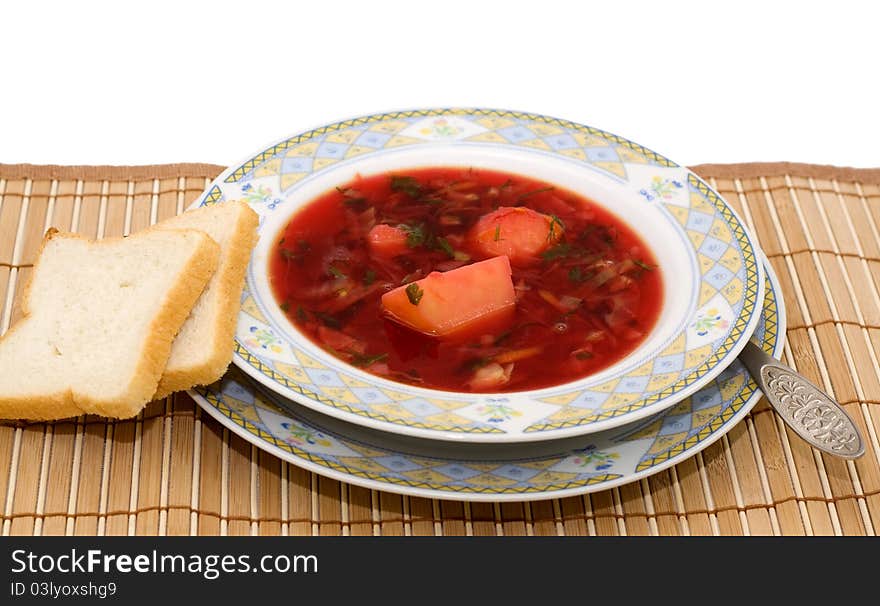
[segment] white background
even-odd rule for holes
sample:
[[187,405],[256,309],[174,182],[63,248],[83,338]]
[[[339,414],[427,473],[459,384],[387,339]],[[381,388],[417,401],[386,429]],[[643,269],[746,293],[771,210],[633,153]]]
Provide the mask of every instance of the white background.
[[783,160],[858,166],[880,166],[876,145],[880,135],[880,42],[878,2],[674,2],[457,1],[265,2],[110,2],[6,2],[0,9],[0,163],[134,164],[188,161],[230,164],[276,139],[343,118],[395,109],[444,106],[475,106],[517,109],[575,120],[630,138],[683,164]]

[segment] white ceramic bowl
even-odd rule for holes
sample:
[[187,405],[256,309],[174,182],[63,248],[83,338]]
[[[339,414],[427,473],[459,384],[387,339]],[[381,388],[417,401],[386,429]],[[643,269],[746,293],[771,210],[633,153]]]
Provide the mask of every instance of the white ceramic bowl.
[[[212,204],[227,199],[245,199],[261,214],[260,238],[249,267],[236,338],[236,365],[271,390],[327,414],[379,429],[422,437],[480,442],[532,441],[589,433],[628,423],[665,409],[689,395],[723,371],[745,344],[759,319],[763,297],[763,268],[756,260],[757,248],[733,210],[712,190],[688,170],[633,143],[598,130],[547,117],[494,110],[423,110],[367,117],[322,127],[284,140],[226,170],[196,204]],[[636,350],[612,366],[586,378],[544,389],[498,394],[469,394],[428,389],[386,380],[349,365],[326,352],[302,335],[277,306],[268,281],[267,261],[278,233],[296,212],[315,197],[355,177],[430,166],[480,167],[527,175],[582,194],[610,210],[639,233],[654,252],[663,273],[665,287],[661,315],[653,331]]]

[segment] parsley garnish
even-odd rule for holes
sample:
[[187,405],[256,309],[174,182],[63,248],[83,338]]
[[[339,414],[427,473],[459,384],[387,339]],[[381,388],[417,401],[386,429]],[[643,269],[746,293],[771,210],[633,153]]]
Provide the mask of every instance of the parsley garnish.
[[608,246],[612,246],[616,238],[616,232],[603,225],[600,229],[599,238]]
[[390,186],[392,191],[398,191],[403,192],[413,198],[417,198],[421,193],[422,187],[414,177],[406,176],[391,176],[391,181]]
[[573,248],[571,244],[563,242],[543,252],[540,256],[545,260],[553,260],[566,257],[573,253]]
[[409,248],[416,248],[420,246],[424,246],[429,249],[440,250],[444,252],[451,258],[455,258],[455,252],[447,240],[441,237],[435,237],[434,233],[422,223],[416,224],[400,224],[398,227],[407,233],[406,243]]
[[583,351],[579,352],[574,356],[579,360],[585,360],[589,359],[593,357],[593,354],[589,352]]
[[398,226],[407,233],[406,245],[412,249],[422,245],[427,241],[428,237],[423,225],[422,223],[413,225],[403,224]]
[[656,268],[656,266],[645,263],[642,261],[637,259],[633,259],[633,262],[639,267],[645,270],[652,271]]
[[368,267],[363,276],[363,285],[368,286],[374,283],[376,278],[376,272]]
[[455,258],[455,252],[452,247],[446,239],[441,237],[435,239],[435,247],[444,252],[451,258]]
[[284,301],[280,306],[281,310],[286,313],[290,310],[290,306],[289,302]]
[[360,193],[350,188],[342,188],[337,186],[335,187],[336,191],[345,197],[342,203],[356,211],[364,210],[367,205],[368,201],[365,197],[358,195]]
[[285,248],[280,248],[280,255],[284,260],[295,261],[300,264],[302,263],[307,253],[310,251],[311,247],[310,243],[306,240],[301,239],[297,241],[297,250],[293,250]]
[[590,278],[592,274],[585,274],[580,267],[576,267],[571,268],[568,273],[568,277],[571,282],[576,283],[581,283],[585,281]]
[[422,298],[424,294],[423,288],[422,290],[417,283],[411,283],[406,287],[405,291],[409,300],[412,305],[418,305]]
[[549,226],[549,230],[547,236],[547,242],[551,242],[555,240],[557,226],[564,231],[566,225],[554,214],[550,214],[551,218]]
[[299,304],[295,313],[296,315],[296,319],[301,322],[305,322],[308,316],[306,310]]
[[328,327],[331,328],[337,329],[341,327],[341,322],[337,318],[330,314],[325,312],[315,311],[314,314],[320,321]]
[[388,358],[388,353],[381,353],[373,355],[358,353],[353,354],[352,364],[359,367],[368,367],[377,362],[383,361]]
[[517,200],[522,200],[535,195],[556,189],[552,186],[549,186],[535,190],[534,190],[520,194],[517,198]]
[[499,241],[501,240],[500,236],[500,232],[501,228],[500,224],[496,224],[494,235],[494,241],[498,242]]

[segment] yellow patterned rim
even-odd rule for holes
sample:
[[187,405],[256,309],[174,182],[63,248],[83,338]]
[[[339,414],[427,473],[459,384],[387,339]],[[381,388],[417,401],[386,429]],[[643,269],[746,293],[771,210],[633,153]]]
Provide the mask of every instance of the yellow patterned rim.
[[223,172],[195,205],[209,205],[233,198],[247,200],[266,223],[305,183],[336,170],[384,154],[398,154],[442,146],[498,148],[577,164],[592,175],[625,187],[634,198],[663,214],[692,254],[698,278],[691,315],[675,337],[599,383],[582,382],[528,393],[527,397],[489,397],[427,390],[373,378],[337,360],[305,348],[296,334],[273,316],[274,303],[260,294],[254,268],[250,268],[236,335],[235,362],[245,372],[270,389],[327,414],[379,429],[423,437],[491,442],[536,441],[600,431],[655,414],[696,391],[724,369],[742,349],[758,322],[764,286],[762,265],[756,261],[757,247],[737,215],[716,192],[691,172],[656,153],[626,139],[595,128],[535,114],[502,110],[453,108],[404,111],[360,117],[317,128],[276,143]]

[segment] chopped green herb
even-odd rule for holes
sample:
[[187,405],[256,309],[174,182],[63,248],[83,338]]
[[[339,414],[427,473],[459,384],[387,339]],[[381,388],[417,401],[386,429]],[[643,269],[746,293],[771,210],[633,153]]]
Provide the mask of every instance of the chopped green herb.
[[424,294],[423,288],[422,290],[417,283],[411,283],[406,289],[405,291],[409,300],[412,305],[418,305],[422,298]]
[[568,277],[571,282],[576,283],[581,283],[589,279],[590,275],[584,273],[580,267],[576,266],[571,268],[568,273]]
[[351,208],[358,211],[365,209],[369,201],[352,188],[343,188],[336,186],[336,191],[345,197],[342,203]]
[[500,234],[501,227],[499,222],[496,226],[494,234],[494,241],[499,242],[497,241],[501,241]]
[[307,320],[307,313],[305,309],[300,305],[298,305],[295,313],[297,321],[304,322]]
[[290,306],[289,302],[284,301],[280,306],[281,310],[286,313],[290,310]]
[[585,360],[589,359],[593,357],[593,354],[589,352],[585,351],[583,351],[576,353],[575,356],[578,360]]
[[435,238],[435,244],[438,249],[444,252],[451,258],[455,258],[455,252],[452,247],[446,239],[441,237]]
[[494,341],[494,345],[499,345],[505,341],[513,334],[513,330],[507,330],[498,335]]
[[367,199],[363,197],[348,197],[342,202],[347,206],[355,210],[363,210],[367,205]]
[[643,261],[637,259],[633,259],[633,262],[639,267],[645,270],[649,271],[653,271],[656,267],[655,265],[648,264],[643,262]]
[[346,274],[331,264],[328,268],[328,273],[335,278],[339,279],[343,279],[347,278]]
[[607,246],[612,246],[617,237],[616,230],[614,230],[604,227],[601,232],[600,236],[602,240]]
[[282,237],[279,242],[279,245],[283,245],[286,239],[285,237]]
[[563,242],[543,252],[541,255],[544,260],[553,260],[563,258],[571,255],[575,251],[571,244]]
[[362,281],[365,286],[368,286],[374,283],[376,278],[376,273],[373,269],[368,268],[364,273]]
[[368,367],[375,363],[383,361],[388,357],[388,353],[381,353],[372,355],[360,353],[353,353],[352,364],[359,367]]
[[581,242],[585,242],[589,239],[590,235],[597,231],[599,228],[599,226],[595,224],[589,224],[582,229],[577,235],[577,239]]
[[417,198],[421,193],[422,187],[414,177],[406,176],[391,176],[391,181],[390,186],[392,191],[398,191],[403,192],[413,198]]
[[504,189],[512,186],[514,183],[512,179],[508,178],[503,184],[499,186],[502,189]]
[[557,227],[562,230],[566,229],[565,228],[565,224],[554,214],[550,214],[551,218],[550,222],[549,229],[547,236],[547,242],[551,242],[555,240],[557,235],[556,231]]
[[518,200],[522,200],[541,193],[542,193],[556,189],[552,186],[545,187],[520,194],[517,198]]
[[323,324],[330,328],[338,329],[341,327],[341,323],[339,319],[334,316],[330,314],[325,312],[315,311],[314,314]]
[[404,224],[398,226],[407,233],[406,243],[408,247],[415,248],[426,243],[428,239],[428,236],[424,228],[424,223],[410,225]]
[[310,243],[306,240],[301,239],[297,241],[296,250],[293,250],[285,248],[280,248],[280,254],[283,259],[290,261],[295,261],[300,264],[302,263],[307,253],[310,251],[311,247]]

